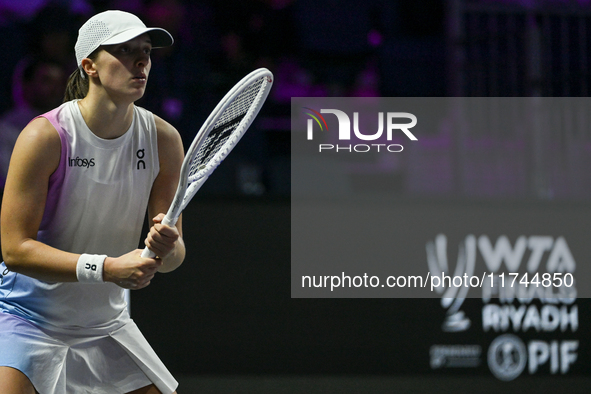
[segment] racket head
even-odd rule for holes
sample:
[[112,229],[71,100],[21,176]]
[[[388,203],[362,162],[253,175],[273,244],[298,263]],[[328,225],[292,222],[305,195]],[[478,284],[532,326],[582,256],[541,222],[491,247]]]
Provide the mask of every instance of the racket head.
[[181,170],[179,184],[175,198],[167,214],[175,224],[180,214],[205,181],[237,144],[255,119],[266,99],[273,84],[273,75],[267,68],[260,68],[250,73],[237,83],[220,101],[204,123],[187,151]]

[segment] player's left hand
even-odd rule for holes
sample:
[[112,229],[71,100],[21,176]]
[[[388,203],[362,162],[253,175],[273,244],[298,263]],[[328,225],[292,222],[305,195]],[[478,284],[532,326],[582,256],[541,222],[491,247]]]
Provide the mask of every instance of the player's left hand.
[[176,226],[168,226],[161,223],[166,214],[161,213],[153,218],[154,225],[151,228],[145,240],[145,244],[149,249],[155,253],[158,258],[164,259],[175,249],[176,243],[180,236],[179,232]]

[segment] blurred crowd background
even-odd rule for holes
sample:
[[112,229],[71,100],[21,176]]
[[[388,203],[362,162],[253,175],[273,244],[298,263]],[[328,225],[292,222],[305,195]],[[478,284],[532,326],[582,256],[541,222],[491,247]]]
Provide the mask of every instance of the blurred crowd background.
[[[160,26],[171,32],[176,41],[173,47],[153,51],[153,64],[146,95],[137,103],[173,123],[188,143],[217,102],[236,81],[256,67],[268,67],[276,76],[271,96],[254,126],[216,174],[217,181],[206,183],[201,195],[290,196],[290,97],[350,96],[417,97],[586,97],[590,89],[589,64],[591,57],[591,0],[255,0],[0,0],[0,42],[2,46],[0,82],[0,185],[17,132],[34,116],[60,104],[65,78],[76,68],[73,51],[78,29],[89,16],[108,9],[120,9],[138,14],[148,26]],[[526,130],[519,129],[520,119],[512,120],[515,129],[493,125],[487,130],[459,126],[470,122],[452,116],[446,124],[419,139],[421,155],[400,155],[388,176],[397,180],[390,193],[399,196],[563,200],[579,200],[591,197],[591,141],[589,109],[584,99],[570,118],[550,128]],[[506,117],[500,113],[490,113],[491,119]]]
[[[109,9],[118,9],[135,13],[149,26],[163,27],[173,35],[176,41],[172,47],[152,52],[153,65],[145,97],[137,103],[173,123],[188,143],[217,102],[236,81],[256,67],[268,67],[276,76],[272,94],[259,120],[217,175],[218,181],[204,187],[204,193],[260,195],[289,195],[289,105],[291,96],[361,96],[398,95],[445,96],[443,46],[443,0],[424,0],[408,2],[387,0],[328,0],[324,1],[300,0],[192,0],[28,0],[16,1],[1,0],[0,5],[0,40],[3,50],[0,62],[3,71],[0,75],[0,111],[3,115],[0,130],[3,149],[0,154],[3,173],[16,135],[32,117],[60,104],[66,77],[76,68],[73,49],[79,27],[93,14]],[[393,45],[403,43],[405,36],[423,44],[407,44],[407,49],[429,59],[422,67],[426,73],[403,64],[396,65],[400,55]]]

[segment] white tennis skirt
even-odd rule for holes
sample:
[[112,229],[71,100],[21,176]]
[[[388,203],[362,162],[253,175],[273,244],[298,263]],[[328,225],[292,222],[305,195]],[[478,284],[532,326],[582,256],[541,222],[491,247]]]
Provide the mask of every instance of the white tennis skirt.
[[26,375],[40,394],[103,394],[126,393],[153,384],[164,394],[170,394],[175,391],[178,384],[157,356],[132,320],[119,329],[106,335],[98,336],[75,336],[49,332],[20,317],[0,312],[0,365],[15,368]]

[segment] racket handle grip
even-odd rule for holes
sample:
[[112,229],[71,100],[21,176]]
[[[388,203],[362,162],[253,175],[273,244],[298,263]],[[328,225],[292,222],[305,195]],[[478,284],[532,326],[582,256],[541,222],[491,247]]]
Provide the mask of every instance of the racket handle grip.
[[[179,219],[171,219],[167,214],[163,219],[161,223],[168,226],[173,226],[177,223],[175,222]],[[141,255],[142,258],[153,258],[155,257],[155,253],[151,251],[148,247],[145,247]]]
[[141,257],[144,258],[153,258],[155,257],[155,253],[154,253],[147,247],[145,247],[141,254]]

